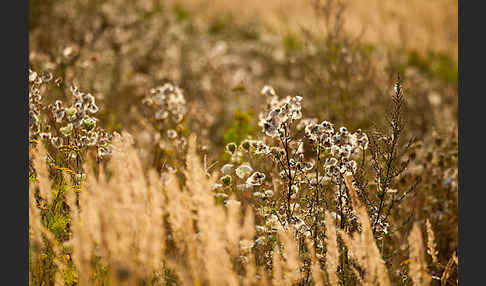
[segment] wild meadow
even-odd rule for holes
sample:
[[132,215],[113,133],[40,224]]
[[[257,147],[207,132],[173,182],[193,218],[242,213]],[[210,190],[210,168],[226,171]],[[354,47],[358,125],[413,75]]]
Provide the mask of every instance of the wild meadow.
[[235,1],[91,0],[43,1],[29,0],[29,96],[29,285],[306,285],[442,285],[458,285],[458,180],[457,1],[396,1],[398,4],[370,0],[368,4],[337,0],[279,1]]

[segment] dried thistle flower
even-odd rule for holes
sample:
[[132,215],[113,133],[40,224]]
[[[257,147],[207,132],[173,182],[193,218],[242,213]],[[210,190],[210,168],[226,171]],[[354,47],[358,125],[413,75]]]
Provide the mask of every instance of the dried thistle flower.
[[253,170],[251,166],[247,163],[243,163],[236,169],[236,173],[239,178],[242,179],[250,175]]
[[226,164],[222,166],[221,171],[224,174],[228,175],[232,173],[234,166],[234,164]]
[[246,184],[248,184],[254,186],[258,186],[262,185],[265,180],[266,177],[264,173],[259,172],[255,172],[246,180]]

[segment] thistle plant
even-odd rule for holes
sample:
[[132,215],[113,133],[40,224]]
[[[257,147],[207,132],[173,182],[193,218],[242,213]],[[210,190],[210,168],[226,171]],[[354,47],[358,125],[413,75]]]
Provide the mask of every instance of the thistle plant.
[[178,157],[177,154],[184,154],[185,150],[186,140],[184,132],[184,127],[182,123],[187,112],[186,101],[182,91],[179,87],[175,86],[170,83],[165,84],[151,89],[148,95],[143,98],[142,103],[147,109],[146,116],[151,122],[153,127],[157,133],[154,137],[156,142],[154,150],[154,164],[159,170],[164,169],[171,169],[176,168],[182,164],[174,159]]
[[80,179],[84,177],[83,163],[88,153],[92,153],[98,162],[109,156],[112,152],[111,141],[115,135],[96,125],[98,120],[95,116],[99,109],[93,95],[89,93],[81,92],[77,86],[73,85],[70,89],[72,101],[55,100],[48,98],[48,87],[56,88],[52,81],[53,77],[50,73],[39,74],[29,69],[29,143],[34,144],[44,144],[48,151],[47,158],[53,168],[70,173],[75,183],[79,184]]
[[[339,222],[341,229],[349,231],[348,225],[356,218],[349,202],[344,176],[353,176],[357,170],[356,160],[365,152],[369,144],[367,134],[359,130],[351,134],[344,126],[336,130],[333,124],[327,121],[319,123],[315,119],[303,118],[301,102],[303,98],[299,96],[279,98],[272,87],[266,85],[260,93],[268,99],[266,109],[259,115],[263,136],[261,140],[250,139],[243,140],[239,146],[230,142],[226,147],[226,152],[231,155],[231,162],[221,167],[221,183],[214,187],[218,196],[227,198],[232,187],[243,193],[252,192],[252,204],[259,215],[255,245],[264,253],[270,253],[277,238],[276,232],[282,230],[293,230],[299,243],[299,251],[306,252],[304,240],[310,240],[318,258],[325,252],[324,237],[324,215],[326,210],[331,211]],[[260,181],[267,178],[274,190],[260,187]],[[256,165],[259,171],[252,169]],[[246,179],[242,184],[237,182]]]
[[[319,215],[324,214],[319,210],[324,205],[330,207],[323,194],[325,184],[327,190],[331,187],[337,188],[336,196],[332,199],[337,203],[341,219],[341,224],[344,228],[345,218],[346,191],[343,179],[344,174],[351,175],[356,172],[357,164],[354,159],[364,150],[368,148],[368,136],[360,130],[350,133],[344,126],[335,131],[334,125],[326,120],[317,125],[315,120],[305,119],[300,122],[302,116],[301,105],[302,97],[287,97],[279,102],[273,88],[266,86],[261,93],[268,96],[268,109],[260,118],[263,131],[268,137],[275,138],[276,144],[269,149],[273,159],[281,170],[279,174],[286,187],[286,197],[285,202],[282,206],[287,218],[287,223],[292,220],[295,210],[295,206],[302,207],[302,203],[306,203],[308,210],[307,216],[314,217],[313,224],[315,230]],[[313,190],[311,194],[298,194],[301,189]],[[299,126],[304,132],[299,133]],[[296,201],[301,198],[301,205]]]
[[186,101],[180,88],[169,83],[167,83],[162,86],[150,89],[150,94],[144,98],[143,103],[151,108],[154,112],[154,118],[158,124],[159,128],[163,128],[163,124],[168,125],[171,123],[178,124],[182,121],[186,112]]

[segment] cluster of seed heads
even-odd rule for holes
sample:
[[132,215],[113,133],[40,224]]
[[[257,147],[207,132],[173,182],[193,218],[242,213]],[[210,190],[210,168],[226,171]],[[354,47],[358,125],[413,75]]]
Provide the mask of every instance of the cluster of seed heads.
[[367,135],[360,130],[358,130],[354,133],[350,133],[345,127],[340,127],[336,133],[332,123],[324,121],[322,123],[318,124],[311,122],[305,128],[306,137],[319,148],[329,151],[331,156],[327,158],[324,164],[326,175],[335,180],[340,180],[342,174],[353,175],[356,171],[357,167],[357,163],[351,159],[352,155],[357,155],[363,150],[367,149],[369,141]]
[[302,96],[297,96],[293,97],[289,96],[281,100],[279,100],[273,88],[269,86],[265,86],[260,93],[268,97],[267,104],[270,110],[266,116],[264,113],[260,114],[259,125],[263,128],[263,132],[268,136],[273,137],[279,136],[284,130],[284,126],[290,124],[291,122],[302,118],[301,106]]
[[158,121],[164,122],[170,118],[174,123],[180,123],[183,119],[187,111],[185,98],[180,88],[169,83],[167,83],[162,86],[157,87],[150,90],[150,94],[143,99],[143,103],[150,107],[154,110],[154,118]]
[[[259,116],[259,124],[262,128],[263,140],[245,139],[238,145],[230,142],[226,147],[226,152],[231,155],[231,163],[224,165],[221,169],[223,176],[218,187],[228,187],[234,185],[237,191],[252,191],[253,197],[263,200],[258,213],[263,214],[264,225],[259,226],[261,235],[255,245],[269,240],[268,235],[273,235],[273,231],[281,227],[289,227],[294,228],[297,234],[307,237],[312,235],[312,223],[317,223],[309,219],[310,205],[305,203],[299,204],[302,190],[321,189],[325,183],[338,189],[344,185],[343,175],[354,175],[357,170],[356,158],[368,147],[369,141],[367,135],[359,129],[353,133],[349,132],[346,127],[336,128],[331,122],[325,121],[319,122],[315,119],[302,118],[302,96],[290,96],[280,99],[273,88],[266,85],[261,92],[267,99],[266,109]],[[283,201],[277,206],[278,212],[270,212],[268,207],[272,202],[274,191],[263,188],[263,181],[268,177],[262,172],[255,172],[245,158],[246,154],[252,154],[252,158],[271,158],[261,163],[271,162],[278,167],[277,176],[270,176],[270,180],[280,180],[284,186],[288,186],[284,192],[288,192],[291,201],[292,215],[289,220],[285,214],[289,206]],[[345,192],[336,192],[335,200],[347,200]],[[312,206],[315,211],[324,212],[322,205]],[[233,184],[233,171],[237,180],[243,180],[242,184]],[[304,146],[309,149],[305,153]]]
[[42,104],[42,97],[41,86],[45,83],[49,82],[52,78],[52,75],[47,73],[43,76],[41,76],[36,72],[29,69],[29,125],[29,139],[36,139],[41,131],[41,122],[40,118],[43,105]]
[[60,100],[56,100],[53,104],[46,104],[42,99],[41,93],[42,85],[49,82],[49,77],[44,79],[40,79],[36,72],[29,70],[29,81],[31,85],[29,95],[29,138],[45,140],[57,149],[65,145],[74,146],[78,148],[92,147],[96,148],[98,160],[112,153],[111,142],[113,138],[112,134],[97,126],[98,119],[94,115],[100,110],[96,104],[94,96],[89,93],[85,93],[80,91],[77,86],[71,86],[70,91],[73,99],[71,104],[64,105],[65,103]]

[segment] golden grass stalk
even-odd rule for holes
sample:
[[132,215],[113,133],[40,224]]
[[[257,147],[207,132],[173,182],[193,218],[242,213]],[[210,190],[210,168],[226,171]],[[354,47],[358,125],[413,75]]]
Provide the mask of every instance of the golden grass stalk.
[[313,282],[314,282],[314,285],[325,285],[325,283],[323,277],[323,273],[321,269],[320,263],[316,255],[315,249],[310,240],[306,239],[305,241],[307,249],[309,250],[310,254],[311,261],[310,268],[311,273]]
[[325,241],[327,249],[326,256],[326,263],[327,273],[329,278],[329,282],[331,286],[339,286],[339,279],[337,273],[339,262],[339,251],[337,241],[337,236],[336,232],[335,221],[331,214],[327,211],[325,212],[326,228],[326,237]]
[[427,240],[427,253],[431,256],[433,263],[438,263],[438,261],[437,254],[438,256],[437,246],[435,242],[435,235],[433,231],[432,226],[429,220],[427,218],[426,222]]
[[[300,277],[300,263],[297,243],[295,239],[295,232],[290,230],[283,230],[278,232],[278,239],[281,244],[280,248],[278,244],[275,247],[273,254],[273,263],[272,267],[273,273],[272,285],[293,285]],[[279,247],[281,251],[279,254]]]
[[441,277],[441,286],[443,286],[447,285],[447,281],[452,271],[453,266],[455,263],[458,267],[458,259],[456,253],[455,251],[449,260]]
[[425,286],[429,285],[432,279],[430,274],[427,271],[427,267],[424,254],[424,246],[421,232],[419,227],[417,223],[414,223],[411,233],[409,234],[408,241],[410,254],[409,273],[409,277],[412,279],[413,285],[419,286]]
[[356,261],[365,271],[364,277],[358,277],[362,279],[366,285],[374,285],[387,286],[391,284],[386,266],[375,241],[366,208],[362,204],[359,199],[350,177],[346,176],[344,180],[349,191],[353,207],[361,224],[362,228],[361,234],[357,232],[352,235],[350,235],[341,230],[338,232],[347,247],[348,247],[350,256],[356,260]]
[[33,166],[36,171],[36,179],[38,182],[39,194],[41,198],[46,199],[47,203],[52,201],[51,183],[49,180],[49,175],[47,163],[46,161],[47,157],[47,152],[43,144],[36,144],[37,151],[34,156],[33,161]]

